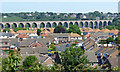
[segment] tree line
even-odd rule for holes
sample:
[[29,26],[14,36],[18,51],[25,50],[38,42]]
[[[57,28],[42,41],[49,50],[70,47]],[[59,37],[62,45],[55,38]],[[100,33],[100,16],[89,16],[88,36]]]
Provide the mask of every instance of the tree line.
[[108,20],[108,19],[112,20],[114,18],[112,17],[117,17],[118,13],[109,13],[111,12],[105,13],[97,11],[86,13],[60,13],[46,12],[40,12],[34,11],[36,12],[27,12],[13,13],[2,13],[2,20],[5,21],[62,21],[77,20],[94,20],[98,19],[103,20]]

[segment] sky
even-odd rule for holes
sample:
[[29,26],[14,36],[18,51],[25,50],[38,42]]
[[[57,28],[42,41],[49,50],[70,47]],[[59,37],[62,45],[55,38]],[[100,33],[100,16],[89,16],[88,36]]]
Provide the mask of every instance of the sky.
[[65,1],[61,0],[62,1],[56,0],[29,0],[29,3],[28,0],[22,0],[16,1],[18,0],[14,1],[16,0],[4,0],[4,1],[2,0],[1,3],[1,12],[8,13],[24,12],[36,12],[34,11],[43,12],[50,12],[65,13],[84,13],[96,11],[104,12],[105,13],[110,12],[114,13],[118,12],[118,0],[112,1],[114,0],[98,0],[94,1],[96,0],[91,0],[91,2],[88,1],[90,0],[85,0],[79,1],[81,0],[77,1],[79,0],[63,0]]
[[0,0],[2,2],[116,2],[120,1],[120,0]]

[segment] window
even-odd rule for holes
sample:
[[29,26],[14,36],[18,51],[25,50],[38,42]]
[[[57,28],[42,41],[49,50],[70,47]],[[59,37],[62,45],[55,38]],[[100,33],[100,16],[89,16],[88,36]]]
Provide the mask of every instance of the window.
[[9,43],[5,42],[5,46],[6,45]]

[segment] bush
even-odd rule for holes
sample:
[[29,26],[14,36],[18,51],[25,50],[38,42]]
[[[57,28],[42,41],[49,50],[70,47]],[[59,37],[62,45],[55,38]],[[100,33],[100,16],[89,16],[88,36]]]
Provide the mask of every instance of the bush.
[[30,56],[26,57],[26,58],[23,63],[23,64],[25,68],[29,68],[31,66],[33,66],[33,64],[36,63],[34,62],[39,60],[35,57],[37,56]]
[[118,49],[120,52],[120,45]]
[[52,51],[56,51],[56,46],[53,45],[55,44],[51,44],[51,47]]
[[37,35],[40,36],[41,30],[42,29],[37,29]]
[[16,31],[23,30],[27,30],[27,28],[14,28],[13,31],[18,32]]
[[75,42],[74,44],[73,42],[72,46],[76,46]]

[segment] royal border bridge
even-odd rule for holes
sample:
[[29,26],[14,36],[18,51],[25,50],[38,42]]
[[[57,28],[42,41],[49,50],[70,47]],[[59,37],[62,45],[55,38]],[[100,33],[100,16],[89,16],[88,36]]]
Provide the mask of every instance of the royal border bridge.
[[111,24],[112,22],[112,20],[81,20],[77,21],[30,21],[16,22],[0,22],[0,27],[1,29],[8,28],[15,28],[19,27],[24,28],[54,28],[59,25],[64,26],[67,28],[68,28],[72,25],[76,25],[81,28],[90,28],[95,29],[102,28]]

